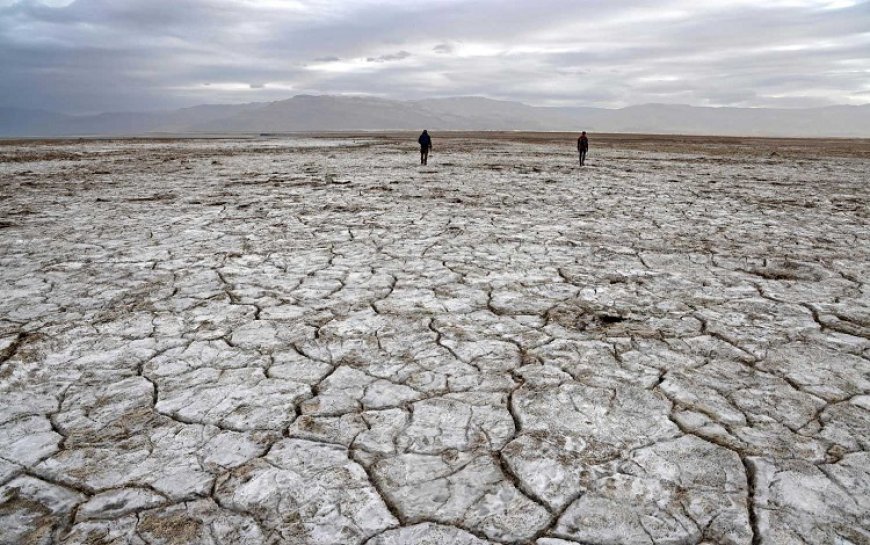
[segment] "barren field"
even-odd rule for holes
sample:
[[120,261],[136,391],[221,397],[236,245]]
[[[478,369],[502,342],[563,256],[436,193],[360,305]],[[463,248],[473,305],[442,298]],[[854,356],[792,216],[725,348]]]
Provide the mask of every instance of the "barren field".
[[435,135],[429,167],[420,167],[414,134],[239,139],[0,142],[0,545],[349,545],[870,544],[870,179],[870,144],[866,141],[799,141],[593,136],[588,167],[577,167],[573,135]]

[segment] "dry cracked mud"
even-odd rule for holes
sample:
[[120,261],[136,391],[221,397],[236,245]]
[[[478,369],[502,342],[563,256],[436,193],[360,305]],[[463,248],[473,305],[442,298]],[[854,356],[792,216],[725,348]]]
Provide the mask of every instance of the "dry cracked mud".
[[867,544],[870,540],[870,244],[867,143],[856,156],[827,157],[808,147],[799,154],[731,153],[721,145],[660,153],[617,141],[594,146],[588,168],[576,167],[571,142],[502,138],[437,138],[429,167],[417,167],[414,145],[387,137],[148,141],[22,142],[0,144],[0,544],[275,545]]

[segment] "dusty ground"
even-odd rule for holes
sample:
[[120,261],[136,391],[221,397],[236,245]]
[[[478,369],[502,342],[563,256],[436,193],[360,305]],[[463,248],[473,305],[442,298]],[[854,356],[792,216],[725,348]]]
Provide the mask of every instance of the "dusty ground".
[[530,135],[440,138],[427,169],[418,167],[414,145],[393,137],[0,143],[0,544],[258,544],[479,545],[487,543],[576,544],[862,544],[870,542],[870,236],[868,214],[870,160],[866,141],[799,142],[593,137],[589,167],[577,169],[570,139]]

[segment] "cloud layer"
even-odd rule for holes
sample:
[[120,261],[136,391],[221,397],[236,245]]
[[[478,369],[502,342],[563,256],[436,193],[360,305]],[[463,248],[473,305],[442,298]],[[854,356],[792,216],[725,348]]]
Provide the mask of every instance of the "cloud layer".
[[209,102],[243,102],[277,100],[299,93],[358,93],[395,98],[472,95],[523,101],[538,105],[617,106],[653,102],[740,106],[801,106],[870,103],[870,0],[706,0],[663,0],[653,3],[636,0],[544,0],[505,2],[501,0],[345,0],[0,0],[0,106],[32,107],[71,112],[169,108]]

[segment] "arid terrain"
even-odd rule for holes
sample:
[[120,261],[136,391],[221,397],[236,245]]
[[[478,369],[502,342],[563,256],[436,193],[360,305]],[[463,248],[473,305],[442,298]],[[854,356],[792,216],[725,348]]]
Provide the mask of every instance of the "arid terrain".
[[867,544],[870,532],[870,142],[858,140],[786,140],[592,135],[588,167],[576,165],[575,135],[499,133],[434,135],[429,166],[420,168],[414,133],[212,139],[5,141],[0,149],[0,545],[352,545]]

